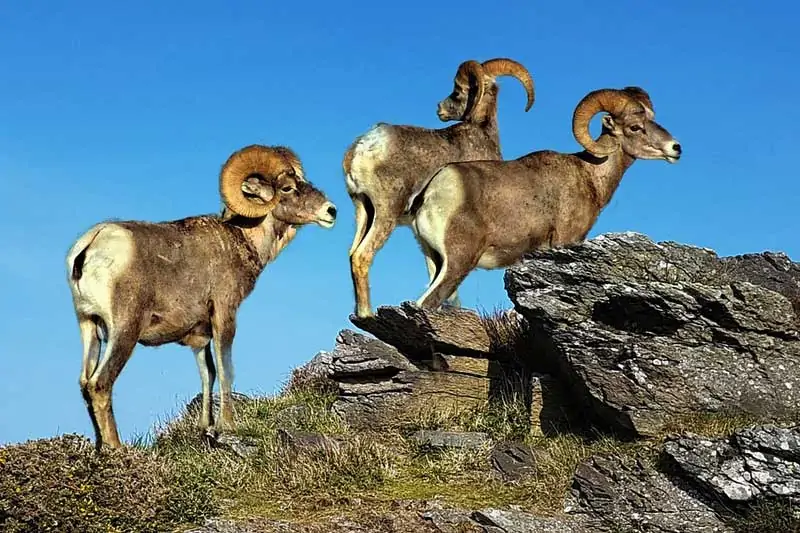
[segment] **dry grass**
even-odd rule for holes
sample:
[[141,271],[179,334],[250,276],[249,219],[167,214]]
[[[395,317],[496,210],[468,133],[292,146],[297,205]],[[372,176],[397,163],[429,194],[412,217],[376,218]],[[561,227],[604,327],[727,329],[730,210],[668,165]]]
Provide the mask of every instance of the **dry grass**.
[[[690,413],[672,420],[661,428],[659,441],[669,434],[680,434],[691,433],[710,438],[724,438],[728,437],[738,430],[747,427],[766,423],[782,425],[782,421],[771,418],[767,419],[743,412],[721,412],[715,413],[703,412]],[[788,420],[785,424],[791,424]]]
[[733,519],[730,524],[735,533],[800,533],[800,509],[789,502],[779,501],[763,501],[753,506],[745,512],[745,516]]
[[100,456],[95,453],[93,444],[88,439],[75,435],[66,435],[51,439],[42,439],[0,449],[0,530],[8,533],[55,532],[109,533],[134,531],[147,533],[167,530],[184,522],[196,522],[217,511],[210,487],[202,478],[187,476],[172,464],[164,461],[151,452],[131,448],[105,452]]
[[504,362],[515,368],[528,368],[532,366],[535,354],[531,353],[528,327],[524,319],[512,310],[496,309],[490,311],[480,311],[480,317],[481,321],[489,337],[491,351],[498,361]]
[[[379,514],[397,500],[440,500],[446,505],[465,508],[504,507],[513,504],[540,515],[559,514],[578,464],[595,454],[632,454],[655,457],[666,434],[690,432],[710,437],[725,437],[737,429],[760,422],[753,417],[731,413],[687,415],[663,428],[662,437],[648,442],[622,443],[608,437],[589,438],[568,433],[550,437],[531,436],[525,399],[510,391],[484,405],[467,410],[422,410],[396,427],[380,433],[354,432],[330,409],[336,395],[329,381],[297,371],[280,395],[236,403],[237,435],[256,449],[244,459],[227,449],[211,446],[194,424],[196,416],[185,412],[156,430],[155,438],[118,452],[96,456],[87,439],[69,436],[0,449],[0,530],[15,533],[25,531],[147,532],[166,531],[178,525],[197,523],[209,515],[246,516],[286,519],[305,524],[324,521],[332,516],[360,516],[366,507]],[[416,445],[409,435],[419,429],[486,432],[496,441],[522,441],[530,445],[536,462],[532,475],[517,482],[505,482],[491,469],[490,449],[433,451]],[[497,353],[504,353],[507,361],[527,372],[533,356],[525,351],[526,327],[512,314],[497,311],[482,318]],[[764,506],[752,509],[738,530],[751,532],[800,531],[781,508]],[[312,433],[326,437],[316,446],[294,446],[281,439],[281,430]]]

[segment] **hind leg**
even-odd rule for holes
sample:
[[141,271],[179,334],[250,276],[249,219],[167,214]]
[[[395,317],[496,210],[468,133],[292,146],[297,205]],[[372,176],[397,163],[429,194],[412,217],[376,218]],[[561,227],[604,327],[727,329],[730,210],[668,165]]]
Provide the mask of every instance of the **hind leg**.
[[374,216],[364,238],[351,255],[351,274],[353,281],[356,303],[356,315],[362,319],[373,315],[371,307],[368,273],[377,251],[384,245],[397,223],[397,219],[400,213],[399,206],[389,205],[391,206],[375,206]]
[[[441,258],[437,252],[423,241],[419,238],[418,241],[425,257],[426,265],[429,276],[429,286],[433,283],[440,269]],[[457,290],[450,294],[443,303],[444,306],[454,308],[460,308],[461,305]]]
[[[452,298],[456,293],[457,288],[470,272],[476,267],[483,250],[483,244],[460,238],[451,240],[449,246],[445,245],[439,254],[442,258],[441,266],[436,277],[422,296],[416,302],[418,306],[428,309],[435,309],[442,305],[448,298]],[[462,230],[467,225],[469,221],[463,221]],[[469,235],[473,232],[466,232],[465,235]]]
[[95,439],[98,443],[101,439],[101,432],[94,413],[91,397],[88,391],[89,380],[95,371],[98,363],[100,353],[101,343],[97,333],[97,324],[91,318],[85,317],[79,317],[79,325],[83,349],[82,366],[79,382],[81,391],[95,434]]
[[122,447],[113,411],[112,400],[112,393],[113,385],[130,357],[136,345],[140,331],[138,324],[130,323],[123,323],[109,328],[107,345],[102,359],[89,379],[85,389],[90,399],[96,423],[100,436],[96,444],[98,448],[107,445],[114,448]]
[[349,255],[351,256],[363,239],[367,231],[369,224],[369,217],[366,202],[370,202],[363,194],[350,195],[355,209],[356,227],[354,238],[349,251]]
[[201,379],[202,393],[202,405],[201,414],[199,422],[200,429],[207,429],[213,426],[213,402],[212,393],[213,387],[216,377],[216,372],[210,342],[201,348],[193,348],[193,350]]

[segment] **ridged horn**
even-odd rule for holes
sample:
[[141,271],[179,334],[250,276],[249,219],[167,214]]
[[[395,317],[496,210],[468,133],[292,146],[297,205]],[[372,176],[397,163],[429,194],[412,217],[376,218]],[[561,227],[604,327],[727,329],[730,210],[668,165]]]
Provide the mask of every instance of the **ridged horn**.
[[243,183],[247,178],[255,175],[260,177],[270,184],[274,184],[276,177],[285,172],[294,170],[286,154],[291,151],[283,147],[270,147],[259,145],[250,145],[233,153],[222,167],[219,184],[221,198],[230,210],[241,216],[249,218],[257,218],[265,216],[276,206],[280,199],[278,191],[274,191],[273,197],[265,203],[258,203],[245,196],[241,188]]
[[485,74],[495,77],[505,75],[514,77],[520,81],[526,90],[527,96],[526,112],[532,107],[535,97],[534,83],[532,77],[527,69],[520,63],[514,60],[507,58],[495,58],[483,62],[482,66]]
[[[455,77],[455,83],[470,88],[475,86],[476,93],[472,103],[472,107],[476,106],[482,99],[484,94],[483,75],[483,70],[481,64],[474,60],[467,60],[460,64]],[[465,109],[465,115],[469,113],[472,108]]]
[[596,142],[592,137],[589,130],[589,123],[596,113],[603,111],[608,112],[613,116],[622,113],[628,105],[639,105],[638,101],[632,96],[623,90],[611,89],[601,89],[590,92],[579,102],[574,111],[572,127],[575,139],[588,151],[597,156],[601,157],[609,155],[618,149],[617,142],[610,146]]
[[655,116],[653,104],[649,95],[643,88],[636,86],[629,86],[622,89],[624,91],[637,100],[645,107],[646,115],[649,120],[653,120]]

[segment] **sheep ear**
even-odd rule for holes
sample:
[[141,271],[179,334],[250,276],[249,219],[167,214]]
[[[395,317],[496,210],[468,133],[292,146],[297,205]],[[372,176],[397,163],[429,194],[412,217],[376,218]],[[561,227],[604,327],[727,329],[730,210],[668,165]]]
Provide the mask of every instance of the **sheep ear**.
[[271,200],[275,193],[273,187],[262,180],[255,177],[249,177],[242,182],[241,188],[244,193],[254,196],[260,199],[265,203]]
[[616,133],[617,127],[615,123],[614,118],[609,114],[604,114],[602,117],[602,125],[612,133]]

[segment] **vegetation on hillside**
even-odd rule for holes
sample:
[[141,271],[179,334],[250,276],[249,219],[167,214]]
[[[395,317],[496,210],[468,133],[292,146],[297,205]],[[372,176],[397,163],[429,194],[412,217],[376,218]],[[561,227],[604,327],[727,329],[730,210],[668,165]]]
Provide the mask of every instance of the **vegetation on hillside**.
[[[322,521],[328,515],[388,509],[396,500],[440,500],[450,505],[470,508],[515,505],[541,515],[559,514],[577,464],[596,453],[646,455],[656,449],[660,439],[651,442],[623,443],[606,436],[565,433],[544,438],[531,435],[524,406],[513,395],[465,412],[420,412],[416,419],[380,433],[354,432],[330,409],[336,395],[325,380],[309,379],[298,372],[280,394],[237,403],[238,437],[255,451],[243,457],[205,437],[196,427],[196,414],[184,410],[178,417],[157,429],[153,438],[118,451],[106,451],[97,456],[89,439],[68,435],[0,448],[0,530],[7,532],[150,532],[176,530],[214,516],[261,516],[305,522]],[[486,432],[497,441],[522,441],[531,444],[535,458],[535,474],[519,482],[505,482],[492,470],[488,449],[435,451],[417,445],[410,435],[419,428]],[[664,427],[664,434],[687,431],[710,436],[723,436],[755,420],[735,415],[694,415]],[[797,522],[786,516],[785,509],[760,506],[752,514],[753,520],[736,523],[740,531],[800,531]],[[497,313],[484,317],[495,344],[513,354],[521,332],[510,318]],[[307,444],[297,442],[309,434],[314,436]]]

